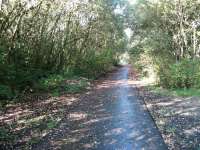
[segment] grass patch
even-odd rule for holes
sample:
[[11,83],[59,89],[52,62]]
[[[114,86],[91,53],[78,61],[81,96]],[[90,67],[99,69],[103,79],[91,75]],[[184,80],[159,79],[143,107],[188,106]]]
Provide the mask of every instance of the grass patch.
[[176,90],[171,90],[171,91],[174,95],[181,96],[185,97],[192,96],[200,97],[200,89],[174,89]]
[[189,97],[193,96],[197,97],[200,97],[200,89],[196,89],[192,88],[188,89],[168,89],[157,86],[149,86],[145,88],[149,90],[152,92],[154,92],[154,93],[163,95],[168,96],[174,96]]
[[62,75],[52,75],[47,78],[44,78],[40,80],[38,86],[37,84],[37,89],[39,89],[43,91],[50,92],[52,96],[59,96],[62,92],[71,93],[79,93],[85,89],[89,86],[89,80],[85,78],[83,78],[76,76],[67,76],[64,74]]
[[64,86],[64,90],[69,93],[78,93],[84,90],[85,88],[86,90],[86,88],[89,84],[89,82],[85,79],[81,79],[79,80],[77,81],[79,82],[73,82],[75,83],[72,82],[71,84],[67,84]]
[[56,89],[51,92],[51,96],[56,97],[60,96],[60,93],[58,89]]

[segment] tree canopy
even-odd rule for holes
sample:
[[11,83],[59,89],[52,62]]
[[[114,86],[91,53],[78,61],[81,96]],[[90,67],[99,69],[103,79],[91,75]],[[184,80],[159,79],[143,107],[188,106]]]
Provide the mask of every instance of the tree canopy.
[[9,88],[13,91],[21,89],[34,82],[40,77],[50,73],[55,73],[65,71],[70,69],[79,74],[86,76],[95,76],[109,68],[109,66],[116,62],[118,53],[125,48],[126,39],[124,36],[124,20],[122,16],[114,11],[116,7],[123,6],[123,1],[91,0],[9,0],[1,2],[0,19],[0,73],[1,89]]
[[200,52],[199,45],[199,9],[200,5],[198,0],[161,0],[157,1],[151,0],[139,0],[134,6],[129,9],[128,13],[129,23],[134,31],[134,35],[132,41],[132,50],[130,51],[134,56],[143,55],[150,57],[151,61],[154,65],[159,76],[159,80],[164,86],[171,87],[188,87],[199,86],[199,81],[197,81],[199,77],[199,64],[199,56]]

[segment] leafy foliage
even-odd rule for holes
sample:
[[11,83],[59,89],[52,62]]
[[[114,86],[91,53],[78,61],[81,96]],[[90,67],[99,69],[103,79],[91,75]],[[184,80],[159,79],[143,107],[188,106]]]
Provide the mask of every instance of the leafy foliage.
[[41,89],[45,90],[49,91],[47,90],[52,90],[58,88],[58,86],[66,79],[61,75],[55,75],[57,74],[48,76],[48,78],[41,79],[39,82],[40,83],[39,85]]
[[115,14],[114,11],[117,5],[123,6],[124,4],[120,1],[116,2],[102,1],[62,0],[64,1],[56,0],[52,1],[46,0],[31,1],[25,0],[23,1],[17,0],[15,1],[4,1],[1,3],[0,18],[0,82],[1,86],[0,91],[0,96],[6,99],[20,93],[25,90],[35,86],[37,82],[44,78],[48,78],[45,82],[41,84],[45,89],[54,88],[63,81],[63,77],[56,75],[51,75],[69,70],[76,74],[88,77],[96,77],[100,74],[105,71],[116,62],[116,56],[125,45],[126,39],[124,38],[123,25],[124,20],[119,14]]
[[115,62],[117,61],[113,54],[114,52],[111,50],[104,50],[103,52],[97,55],[93,54],[89,55],[87,59],[80,59],[78,66],[75,67],[75,74],[77,74],[91,78],[91,77],[95,78],[99,76],[100,74],[104,73],[110,69],[113,64],[117,64]]
[[6,97],[4,98],[8,98],[12,97],[12,93],[10,87],[5,85],[0,85],[0,92],[1,98]]
[[[199,87],[199,61],[198,63],[199,55],[199,37],[199,21],[198,17],[199,11],[199,3],[195,0],[184,0],[180,1],[172,0],[158,1],[147,0],[143,1],[139,1],[135,4],[133,8],[127,11],[127,15],[133,19],[129,19],[131,27],[135,32],[132,39],[131,43],[130,53],[134,62],[140,63],[139,70],[142,71],[150,64],[154,67],[154,69],[157,74],[158,79],[161,85],[168,88],[184,88]],[[144,63],[142,55],[145,55],[148,61],[149,62]]]
[[160,94],[166,96],[178,96],[185,97],[189,97],[193,96],[200,97],[200,90],[197,88],[192,88],[188,89],[180,88],[169,89],[161,87],[157,85],[153,85],[155,86],[148,86],[144,88],[146,88],[150,91],[156,94]]
[[50,75],[46,78],[44,78],[40,79],[38,84],[37,84],[35,88],[44,91],[48,91],[52,92],[52,95],[55,96],[59,96],[62,91],[64,91],[68,93],[77,93],[82,91],[86,89],[87,86],[88,88],[89,83],[88,79],[72,75],[70,75],[66,73],[62,74],[56,74]]
[[191,60],[183,60],[179,62],[168,66],[168,68],[161,68],[159,71],[160,84],[165,87],[172,88],[192,88],[196,87],[196,88],[200,86],[200,66],[199,68],[200,63],[199,61]]

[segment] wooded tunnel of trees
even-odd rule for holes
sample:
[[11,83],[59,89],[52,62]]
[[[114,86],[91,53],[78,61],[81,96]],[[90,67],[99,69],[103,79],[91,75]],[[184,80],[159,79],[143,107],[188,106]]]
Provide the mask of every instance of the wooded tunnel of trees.
[[[50,81],[71,76],[82,76],[88,78],[94,78],[107,71],[112,66],[118,64],[120,54],[127,50],[130,55],[130,61],[136,69],[147,75],[145,68],[151,65],[157,76],[158,82],[161,86],[169,88],[196,88],[200,87],[200,64],[199,60],[200,52],[199,38],[200,34],[200,21],[199,19],[200,5],[198,0],[140,0],[136,1],[126,0],[2,0],[0,4],[0,96],[3,100],[15,97],[21,93],[31,89],[41,89],[41,82],[45,84]],[[132,31],[131,37],[129,40],[125,30],[127,28]]]
[[124,2],[119,1],[91,0],[85,0],[1,0],[0,21],[0,92],[1,98],[9,98],[14,96],[28,88],[36,86],[35,84],[42,78],[48,77],[53,74],[71,74],[87,77],[87,78],[96,77],[100,74],[107,71],[113,64],[117,64],[118,54],[124,49],[126,40],[123,29],[124,18],[121,15],[113,13],[117,5],[123,5]]
[[[160,0],[156,1],[146,0],[142,0],[137,3],[131,12],[132,28],[135,32],[133,37],[134,43],[133,42],[131,53],[137,56],[138,54],[144,58],[148,58],[148,62],[152,63],[154,70],[157,74],[158,80],[161,85],[168,88],[196,88],[200,86],[200,69],[199,60],[200,52],[199,39],[200,19],[199,21],[200,2],[197,0]],[[142,64],[143,65],[139,64],[139,68],[145,65],[144,60]]]
[[[152,85],[143,88],[156,87],[168,91],[183,90],[185,95],[193,97],[196,93],[198,100],[191,102],[188,98],[183,100],[180,96],[176,99],[164,97],[164,101],[159,97],[147,98],[151,103],[147,105],[155,110],[153,114],[162,120],[154,122],[162,126],[161,133],[167,134],[167,143],[174,149],[178,149],[176,139],[181,144],[190,145],[194,141],[195,146],[187,148],[199,147],[199,123],[200,71],[200,0],[0,0],[0,149],[30,149],[42,139],[58,128],[62,121],[67,122],[71,119],[75,121],[86,120],[92,116],[93,120],[88,121],[88,129],[82,129],[87,125],[75,122],[72,126],[76,133],[74,126],[79,125],[81,132],[89,132],[90,125],[110,121],[106,119],[114,118],[119,112],[110,117],[105,119],[96,117],[105,115],[97,115],[89,112],[90,108],[98,109],[103,108],[97,113],[104,113],[104,107],[111,109],[118,106],[110,102],[111,107],[107,107],[107,101],[120,101],[124,98],[117,99],[113,93],[118,91],[112,86],[122,87],[122,94],[126,95],[125,101],[135,101],[140,99],[130,95],[132,91],[127,88],[116,80],[105,83],[99,91],[105,90],[104,96],[99,97],[100,101],[96,101],[95,90],[92,103],[88,97],[99,82],[98,78],[120,67],[121,58],[127,59],[131,67],[129,74],[139,78],[137,80],[145,78],[154,80]],[[136,109],[122,114],[135,113],[128,115],[128,120],[132,117],[140,118],[138,124],[145,119],[139,116]],[[83,137],[93,137],[88,134],[75,137],[67,136],[75,144]],[[117,130],[112,130],[109,134],[130,132],[127,129],[119,130],[116,125]],[[136,142],[141,140],[144,136],[139,136],[136,131]],[[176,135],[180,136],[172,140],[175,144],[171,144],[169,139]],[[84,103],[80,96],[86,96],[88,103]],[[186,130],[178,129],[180,125],[185,125]],[[123,107],[136,108],[126,103]],[[122,83],[133,78],[124,78]],[[67,124],[65,135],[70,129]],[[69,139],[63,139],[66,145]],[[102,129],[94,128],[100,133]],[[138,94],[146,92],[138,90]],[[82,112],[81,107],[87,108]],[[121,146],[122,141],[116,142]],[[129,122],[125,122],[127,127],[129,126]],[[121,110],[120,106],[115,111]],[[125,73],[128,75],[128,67]],[[115,144],[115,140],[109,143]],[[134,86],[133,95],[136,90]],[[121,136],[126,139],[130,137]],[[99,143],[95,141],[94,146]],[[130,146],[129,140],[126,144]],[[72,118],[69,117],[72,111]],[[93,140],[97,140],[95,135]],[[151,143],[151,139],[146,142]],[[174,106],[173,110],[169,107]]]

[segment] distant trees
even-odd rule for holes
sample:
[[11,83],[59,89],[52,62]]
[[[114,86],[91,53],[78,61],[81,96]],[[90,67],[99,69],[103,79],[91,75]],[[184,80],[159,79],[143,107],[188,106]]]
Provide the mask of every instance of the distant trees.
[[[178,73],[174,76],[182,76],[186,75],[185,79],[180,78],[181,82],[194,82],[190,80],[192,74],[188,73],[192,71],[191,69],[185,68],[183,66],[187,67],[186,62],[190,67],[193,64],[192,59],[198,63],[200,54],[200,34],[199,22],[200,4],[198,0],[161,0],[157,1],[149,0],[142,0],[137,3],[132,10],[129,11],[129,16],[133,18],[130,22],[134,31],[133,44],[134,45],[131,53],[135,55],[143,55],[144,53],[150,57],[159,75],[161,75],[160,78],[161,84],[164,79],[161,77],[170,77],[171,75],[172,68],[176,70],[173,71]],[[194,86],[194,83],[189,84],[185,85],[185,83],[173,83],[179,85],[166,85],[172,87],[190,87]],[[165,87],[165,84],[172,82],[173,79],[165,79],[166,80],[163,84]],[[200,69],[198,67],[194,67],[192,72]],[[185,65],[177,65],[177,63],[182,63]],[[180,72],[176,71],[180,69]],[[174,80],[178,80],[177,78]],[[175,68],[180,67],[182,68]]]

